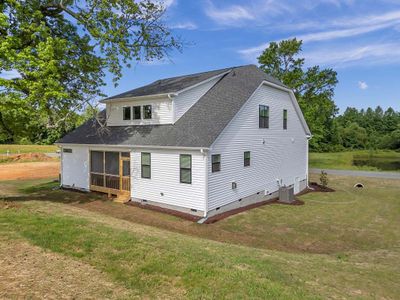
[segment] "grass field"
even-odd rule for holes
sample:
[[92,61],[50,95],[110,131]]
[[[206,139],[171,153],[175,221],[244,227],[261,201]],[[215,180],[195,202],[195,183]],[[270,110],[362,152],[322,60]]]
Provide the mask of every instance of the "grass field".
[[374,151],[364,150],[357,151],[352,151],[332,153],[309,153],[309,164],[310,168],[333,169],[355,170],[359,170],[380,171],[380,169],[376,167],[370,166],[357,166],[353,165],[353,161],[354,157],[361,156],[367,157],[370,156],[377,159],[383,160],[387,160],[400,162],[400,152],[379,150]]
[[8,152],[9,150],[10,154],[29,153],[47,153],[56,152],[58,148],[57,146],[51,145],[20,145],[0,144],[0,154],[4,154]]
[[[201,225],[156,212],[110,202],[99,196],[52,189],[56,184],[45,180],[0,182],[0,193],[14,194],[14,198],[0,202],[0,254],[11,258],[5,269],[8,278],[0,277],[0,296],[21,296],[47,293],[50,298],[58,295],[73,296],[79,291],[98,297],[119,298],[143,297],[148,298],[197,298],[322,299],[331,298],[396,299],[400,290],[400,221],[399,180],[379,180],[367,178],[330,177],[335,193],[313,193],[301,196],[304,206],[266,205],[209,225]],[[14,282],[25,276],[36,280],[24,282],[23,289]],[[365,183],[364,190],[356,190],[351,187],[356,180]],[[22,260],[31,267],[17,275]],[[46,274],[51,274],[52,284],[45,282]],[[99,282],[99,286],[91,286],[92,278]],[[78,274],[79,280],[71,280]]]

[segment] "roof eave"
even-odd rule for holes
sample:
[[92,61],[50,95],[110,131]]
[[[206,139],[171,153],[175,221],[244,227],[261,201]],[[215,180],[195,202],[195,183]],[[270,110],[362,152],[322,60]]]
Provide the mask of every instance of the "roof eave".
[[109,98],[98,101],[101,103],[118,102],[131,101],[148,100],[162,98],[169,98],[174,97],[178,94],[175,92],[168,92],[170,93],[165,93],[155,94],[140,96],[127,97],[115,98]]

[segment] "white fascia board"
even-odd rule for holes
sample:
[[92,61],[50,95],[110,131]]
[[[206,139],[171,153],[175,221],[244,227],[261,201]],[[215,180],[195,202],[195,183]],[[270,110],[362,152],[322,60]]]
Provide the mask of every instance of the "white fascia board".
[[299,117],[304,129],[307,136],[307,137],[311,137],[312,136],[309,128],[307,123],[306,122],[303,114],[295,96],[293,92],[294,91],[290,89],[273,83],[268,81],[263,81],[262,85],[263,84],[273,87],[280,90],[288,92],[290,96],[292,102]]
[[61,147],[72,146],[79,146],[94,147],[101,148],[99,147],[110,148],[114,148],[135,149],[157,149],[178,150],[186,150],[203,151],[207,151],[210,149],[206,147],[189,147],[169,146],[165,146],[143,145],[119,145],[97,144],[83,144],[61,143],[56,143],[54,144]]
[[101,100],[98,102],[103,103],[108,103],[123,102],[130,101],[147,100],[163,98],[167,98],[171,99],[173,97],[177,95],[177,93],[162,93],[160,94],[156,94],[140,96],[133,97],[119,98],[107,99]]

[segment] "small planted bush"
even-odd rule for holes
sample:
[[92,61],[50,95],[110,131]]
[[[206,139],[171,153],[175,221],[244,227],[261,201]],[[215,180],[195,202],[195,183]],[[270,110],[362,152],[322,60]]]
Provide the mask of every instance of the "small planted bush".
[[328,174],[324,171],[322,169],[320,176],[320,184],[323,188],[327,188],[329,180],[328,179]]

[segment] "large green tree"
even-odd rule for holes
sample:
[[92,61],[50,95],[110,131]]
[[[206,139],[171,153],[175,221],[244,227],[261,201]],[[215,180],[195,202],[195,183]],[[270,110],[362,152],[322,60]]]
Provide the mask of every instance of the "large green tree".
[[[101,89],[104,84],[105,72],[111,73],[115,84],[120,80],[123,67],[137,61],[160,59],[168,55],[169,51],[181,47],[180,41],[173,36],[162,20],[164,8],[160,3],[149,0],[138,1],[126,0],[0,0],[0,72],[11,71],[18,75],[13,78],[0,78],[0,135],[8,142],[16,141],[17,129],[32,130],[37,127],[54,128],[58,131],[78,112],[82,110],[96,98],[103,95]],[[22,122],[19,124],[10,124],[10,122]]]
[[258,58],[259,65],[267,73],[282,81],[285,85],[294,90],[297,99],[312,133],[313,137],[310,143],[310,148],[317,151],[330,150],[332,145],[336,143],[336,127],[334,123],[334,117],[338,110],[333,100],[334,93],[334,89],[338,81],[336,72],[331,69],[322,69],[318,66],[305,67],[305,59],[300,57],[302,49],[302,42],[294,38],[289,40],[284,40],[278,43],[272,41],[269,45]]

